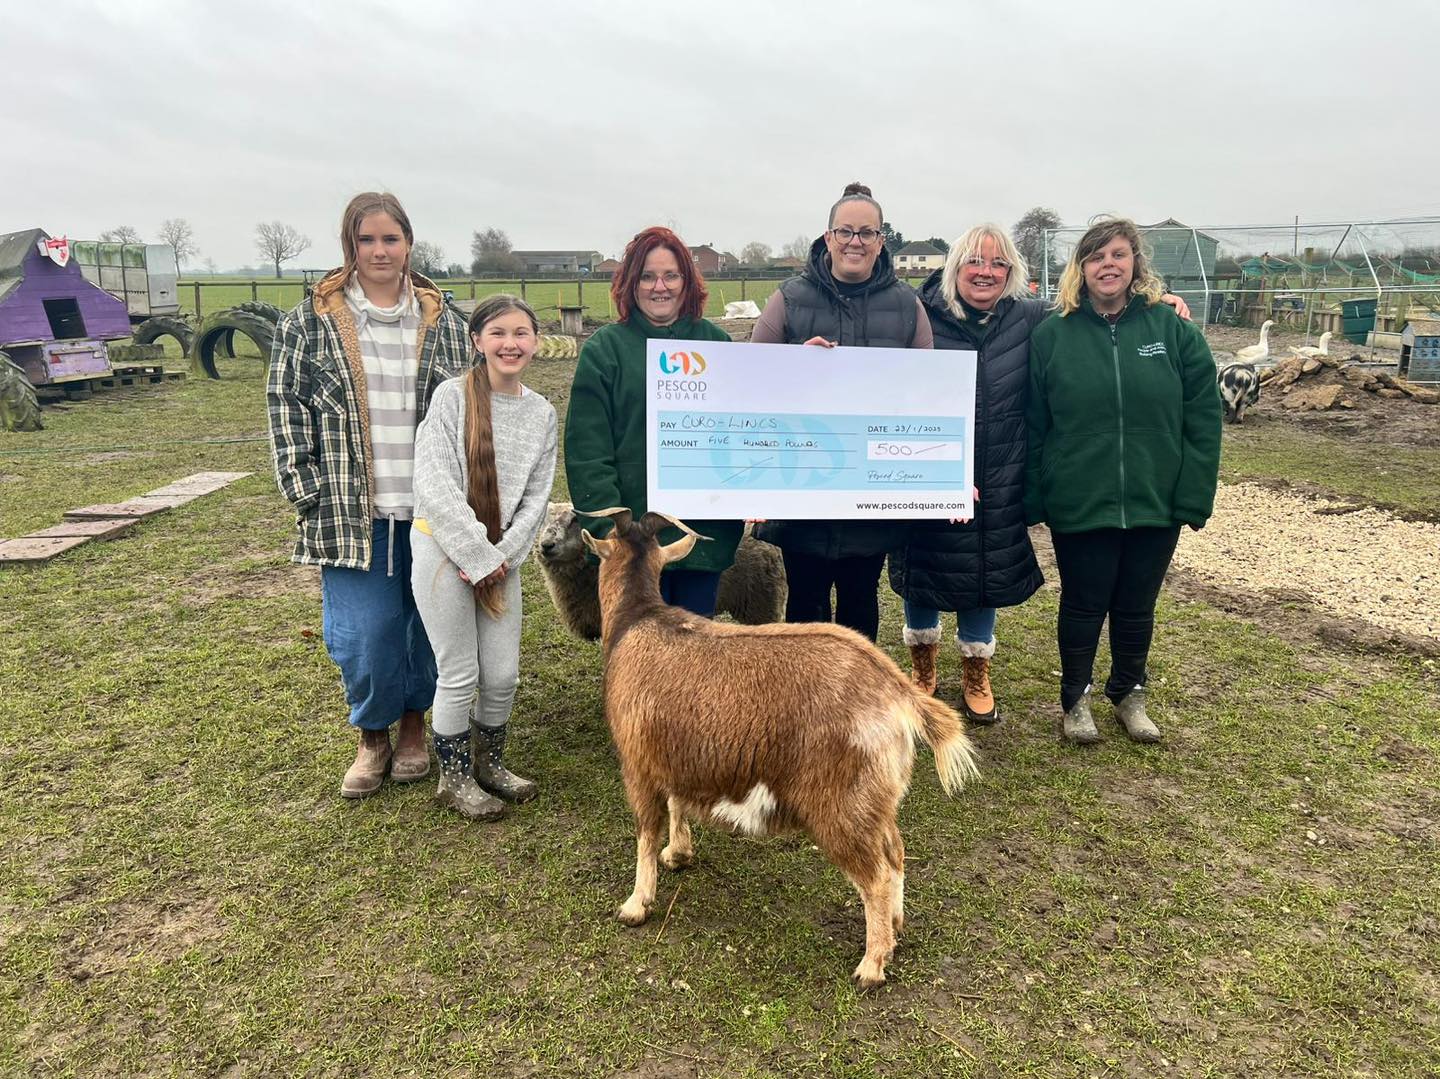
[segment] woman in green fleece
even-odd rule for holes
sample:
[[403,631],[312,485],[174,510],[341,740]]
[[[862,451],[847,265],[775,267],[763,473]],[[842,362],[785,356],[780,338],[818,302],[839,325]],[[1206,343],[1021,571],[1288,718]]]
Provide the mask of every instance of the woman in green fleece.
[[[723,330],[701,317],[708,291],[687,247],[673,231],[659,226],[646,229],[632,239],[612,280],[611,293],[619,320],[596,331],[582,349],[572,386],[564,434],[565,466],[571,499],[578,512],[624,505],[638,517],[646,511],[646,344],[648,339],[730,340]],[[687,523],[714,542],[698,544],[687,558],[666,566],[660,581],[664,601],[710,618],[714,616],[719,574],[732,563],[744,524],[739,521],[692,521]],[[603,536],[613,524],[609,519],[581,518],[592,535]],[[672,528],[659,534],[662,545],[680,538],[680,532]]]
[[1079,241],[1060,280],[1057,310],[1032,335],[1025,500],[1028,523],[1048,523],[1062,585],[1058,627],[1064,738],[1086,745],[1099,739],[1090,708],[1091,675],[1102,624],[1109,617],[1112,664],[1105,691],[1129,737],[1140,742],[1158,742],[1161,732],[1146,712],[1144,687],[1157,598],[1183,524],[1199,530],[1211,515],[1217,483],[1221,433],[1221,409],[1214,361],[1201,331],[1160,301],[1164,286],[1150,268],[1133,221],[1108,218],[1092,226]]

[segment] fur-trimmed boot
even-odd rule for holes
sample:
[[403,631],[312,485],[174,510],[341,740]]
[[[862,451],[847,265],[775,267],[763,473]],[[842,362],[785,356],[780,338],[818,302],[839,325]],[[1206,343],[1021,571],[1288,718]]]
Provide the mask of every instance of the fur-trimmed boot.
[[535,782],[517,775],[508,770],[503,763],[503,753],[506,741],[508,725],[489,727],[472,723],[471,728],[475,746],[474,777],[483,789],[507,802],[521,803],[531,800],[538,794],[538,788]]
[[468,731],[459,735],[449,736],[434,734],[434,743],[439,766],[439,782],[435,797],[436,801],[468,818],[478,820],[494,820],[504,816],[505,805],[481,788],[471,773],[471,736]]
[[964,714],[971,722],[981,725],[996,724],[1001,719],[989,680],[990,661],[995,652],[996,642],[993,637],[988,643],[965,642],[957,639],[962,656],[962,701]]
[[350,799],[364,798],[379,790],[391,763],[392,755],[388,729],[373,730],[360,729],[357,755],[342,779],[341,796]]
[[939,626],[927,629],[913,629],[906,624],[902,632],[904,643],[909,646],[912,662],[912,680],[923,692],[934,695],[937,685],[937,663],[941,630]]
[[1162,736],[1160,730],[1147,714],[1145,704],[1145,686],[1134,687],[1125,697],[1115,703],[1116,717],[1121,723],[1130,739],[1142,743],[1155,743],[1160,741]]

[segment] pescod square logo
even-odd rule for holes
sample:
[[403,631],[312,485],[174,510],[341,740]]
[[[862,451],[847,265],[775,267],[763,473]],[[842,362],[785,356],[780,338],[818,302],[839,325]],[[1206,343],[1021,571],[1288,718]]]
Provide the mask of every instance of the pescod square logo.
[[1138,346],[1137,353],[1140,357],[1164,357],[1169,355],[1163,341],[1155,342]]
[[[708,384],[698,377],[660,378],[656,384],[656,400],[706,400]],[[700,376],[709,366],[703,356],[695,351],[678,351],[669,353],[661,351],[658,358],[658,366],[664,375]]]

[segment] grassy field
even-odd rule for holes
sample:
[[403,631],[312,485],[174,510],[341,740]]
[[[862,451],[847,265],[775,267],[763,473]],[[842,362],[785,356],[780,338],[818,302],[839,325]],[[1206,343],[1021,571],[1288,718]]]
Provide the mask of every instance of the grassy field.
[[[287,562],[292,518],[270,482],[259,360],[235,360],[225,378],[94,400],[49,415],[42,434],[0,434],[0,519],[8,536],[55,522],[69,506],[121,499],[203,469],[253,471],[250,479],[36,570],[0,570],[0,678],[6,709],[0,752],[0,1073],[11,1075],[615,1075],[638,1079],[698,1076],[1434,1076],[1440,1069],[1440,692],[1434,667],[1414,658],[1304,646],[1208,607],[1162,599],[1151,694],[1168,742],[1145,749],[1122,740],[1102,706],[1103,745],[1081,753],[1056,742],[1055,591],[1001,615],[995,677],[1007,721],[978,733],[984,779],[948,801],[924,752],[900,818],[907,845],[908,926],[881,992],[858,996],[847,979],[861,952],[864,918],[851,888],[801,837],[751,841],[697,828],[697,867],[661,877],[657,918],[637,931],[613,920],[633,874],[632,830],[600,705],[600,652],[561,629],[531,563],[523,570],[526,622],[511,762],[542,783],[542,797],[494,826],[468,825],[432,804],[428,784],[392,788],[357,805],[336,796],[353,749],[340,685],[321,644],[317,576]],[[1227,477],[1287,474],[1299,449],[1227,437]],[[1391,500],[1390,488],[1359,465],[1325,472],[1341,493]],[[536,365],[529,381],[564,409],[573,361]],[[1440,510],[1435,453],[1403,497]],[[881,643],[901,660],[899,607],[886,588]],[[941,694],[955,700],[958,662],[942,651]],[[1310,447],[1317,461],[1355,450],[1339,443]]]
[[[596,279],[579,285],[574,281],[527,281],[524,286],[525,297],[543,320],[558,319],[557,305],[583,303],[587,318],[609,322],[614,316],[608,281]],[[304,288],[299,280],[259,281],[253,289],[248,279],[200,283],[201,316],[253,299],[272,303],[286,310],[300,302]],[[710,282],[705,314],[710,317],[722,316],[726,302],[749,299],[763,305],[781,280],[719,280]],[[520,281],[481,280],[477,281],[440,280],[440,287],[453,290],[456,300],[466,300],[502,292],[520,294],[522,290]],[[181,283],[179,293],[182,310],[193,313],[195,309],[195,289],[193,283]]]

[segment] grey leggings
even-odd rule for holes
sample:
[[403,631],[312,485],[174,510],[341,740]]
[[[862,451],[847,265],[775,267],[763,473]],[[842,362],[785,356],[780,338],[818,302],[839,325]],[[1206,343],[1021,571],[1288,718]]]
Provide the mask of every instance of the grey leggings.
[[475,600],[473,588],[460,579],[458,570],[430,535],[412,530],[412,584],[416,604],[437,660],[438,678],[432,714],[432,728],[438,735],[453,736],[467,732],[472,714],[481,726],[498,727],[508,723],[517,686],[522,617],[519,569],[513,567],[504,581],[505,612],[493,619]]

